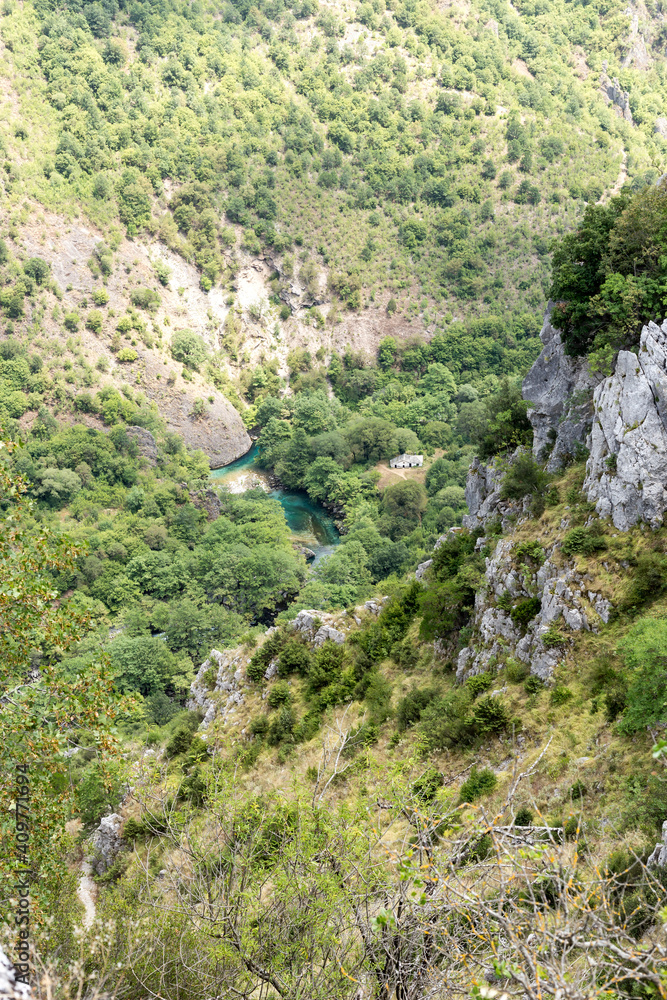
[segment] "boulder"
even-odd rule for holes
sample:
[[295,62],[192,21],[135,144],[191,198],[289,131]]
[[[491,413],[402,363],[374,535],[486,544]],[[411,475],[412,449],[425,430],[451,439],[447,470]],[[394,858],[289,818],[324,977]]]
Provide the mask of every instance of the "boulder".
[[662,830],[662,841],[656,844],[655,848],[647,860],[647,868],[667,868],[667,820],[663,823]]
[[427,571],[433,562],[433,558],[419,564],[415,572],[415,579],[419,581],[423,580]]
[[337,644],[343,644],[345,640],[345,634],[342,632],[330,626],[322,625],[317,631],[313,639],[313,645],[316,647],[322,646],[327,640],[331,641]]
[[96,856],[93,865],[97,874],[102,875],[110,868],[121,849],[122,845],[120,830],[122,819],[118,814],[114,813],[102,818],[98,827],[93,836],[92,841]]
[[559,330],[551,325],[551,316],[553,305],[550,301],[545,315],[540,337],[544,346],[541,353],[524,379],[522,387],[523,398],[530,403],[528,417],[533,428],[533,451],[536,458],[544,458],[549,453],[547,471],[557,471],[586,441],[592,421],[592,394],[596,381],[589,371],[587,358],[572,358],[566,355]]
[[651,322],[642,331],[638,353],[619,351],[614,373],[597,387],[594,394],[595,415],[590,438],[590,453],[584,486],[589,502],[594,502],[599,516],[610,516],[616,528],[625,531],[642,519],[656,529],[661,526],[667,506],[667,360],[667,320],[660,327]]

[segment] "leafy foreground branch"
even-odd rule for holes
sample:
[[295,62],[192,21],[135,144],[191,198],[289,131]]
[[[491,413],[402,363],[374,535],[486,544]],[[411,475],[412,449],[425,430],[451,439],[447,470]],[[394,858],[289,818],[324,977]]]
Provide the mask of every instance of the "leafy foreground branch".
[[429,796],[426,782],[351,806],[270,796],[248,798],[237,779],[220,769],[208,789],[210,808],[206,816],[185,813],[160,793],[140,797],[142,835],[122,877],[106,896],[100,917],[113,931],[112,959],[123,971],[113,989],[118,997],[175,997],[332,998],[419,1000],[480,994],[491,982],[508,995],[527,999],[667,996],[665,920],[667,872],[649,868],[635,855],[602,869],[588,862],[574,832],[546,826],[520,827],[512,824],[512,793],[503,816],[474,815]]

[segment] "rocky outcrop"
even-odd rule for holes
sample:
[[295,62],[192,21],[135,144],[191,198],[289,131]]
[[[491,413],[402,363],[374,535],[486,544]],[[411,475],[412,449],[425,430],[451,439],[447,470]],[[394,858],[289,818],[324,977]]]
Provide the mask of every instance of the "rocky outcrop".
[[225,720],[232,717],[236,707],[244,702],[244,692],[240,689],[244,686],[246,660],[239,649],[222,652],[212,649],[209,657],[201,666],[191,686],[191,697],[186,704],[189,711],[201,711],[204,716],[201,726],[205,730],[216,717]]
[[[17,971],[1,947],[0,948],[0,996],[1,1000],[29,1000],[31,993],[30,988],[28,984],[20,981],[17,977]],[[23,971],[21,967],[18,974],[22,977]]]
[[[519,557],[514,554],[514,540],[510,537],[499,540],[492,556],[487,558],[484,583],[476,594],[472,642],[460,652],[457,665],[457,680],[462,681],[469,676],[491,669],[512,656],[529,666],[530,672],[544,681],[548,681],[561,658],[572,633],[584,630],[597,630],[598,624],[609,621],[610,603],[603,595],[588,589],[586,579],[571,566],[559,564],[555,558],[556,546],[546,551],[542,565],[532,569]],[[517,611],[530,599],[536,600],[535,615],[527,623]]]
[[557,471],[585,444],[592,421],[592,394],[596,381],[589,371],[587,358],[572,358],[566,355],[559,330],[551,325],[553,303],[549,303],[540,335],[543,345],[542,351],[523,381],[522,396],[530,405],[528,416],[533,428],[533,450],[536,458],[548,458],[547,471]]
[[606,63],[603,67],[604,70],[600,78],[600,88],[603,94],[612,105],[617,109],[617,113],[627,121],[633,124],[633,119],[630,105],[629,92],[623,91],[617,78],[610,80],[606,73]]
[[667,118],[660,116],[656,118],[654,125],[654,134],[660,135],[663,138],[667,138]]
[[623,532],[642,519],[656,529],[662,524],[667,504],[667,320],[659,328],[654,322],[643,328],[638,353],[619,351],[614,373],[597,387],[594,394],[594,416],[584,489],[600,516],[610,516],[615,526]]
[[653,851],[647,860],[647,868],[667,868],[667,820],[663,823],[662,830],[662,841],[657,843]]
[[493,460],[486,465],[476,456],[469,467],[465,489],[465,499],[470,513],[462,518],[463,527],[469,530],[473,530],[484,523],[497,512],[497,508],[501,498],[501,490],[503,473],[497,460]]
[[122,820],[120,815],[114,813],[102,818],[98,827],[93,836],[92,840],[95,856],[92,866],[99,876],[104,874],[112,865],[122,846],[120,831]]
[[153,434],[145,428],[138,426],[130,426],[126,428],[126,433],[129,438],[135,441],[138,447],[139,454],[146,459],[151,466],[156,466],[158,458],[158,448]]
[[302,610],[297,615],[292,625],[294,630],[301,633],[316,647],[323,645],[328,640],[341,645],[345,640],[345,634],[330,624],[331,616],[322,613],[314,610]]

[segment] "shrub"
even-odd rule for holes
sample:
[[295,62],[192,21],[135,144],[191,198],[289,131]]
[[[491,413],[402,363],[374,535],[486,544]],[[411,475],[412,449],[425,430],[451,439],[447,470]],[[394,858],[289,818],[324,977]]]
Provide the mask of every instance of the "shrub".
[[438,694],[437,688],[428,687],[426,688],[414,688],[405,695],[399,702],[396,713],[397,721],[397,726],[399,731],[403,731],[420,720],[423,711]]
[[435,798],[439,789],[444,785],[444,775],[431,765],[412,785],[412,793],[418,798],[425,802],[432,802]]
[[188,329],[175,330],[171,345],[171,353],[173,358],[190,368],[196,370],[205,362],[208,353],[207,348],[201,336]]
[[514,819],[514,824],[517,826],[531,826],[533,821],[533,813],[526,805],[518,809]]
[[633,578],[620,605],[622,610],[630,610],[641,606],[651,600],[655,599],[663,593],[667,586],[667,559],[663,554],[656,552],[650,552],[642,555],[638,558]]
[[158,726],[162,726],[169,722],[179,712],[179,708],[163,691],[157,691],[147,698],[145,703],[147,708],[147,716],[149,720]]
[[498,696],[494,697],[489,695],[482,698],[475,704],[471,718],[471,724],[477,737],[482,737],[504,731],[509,726],[510,718],[505,702]]
[[505,673],[507,678],[510,683],[518,684],[524,682],[530,670],[527,665],[514,659],[509,659],[506,664]]
[[643,618],[633,626],[619,646],[619,651],[623,654],[627,664],[633,671],[627,691],[625,713],[619,728],[626,733],[633,733],[667,720],[667,618]]
[[503,499],[519,500],[530,494],[543,493],[548,483],[548,475],[541,466],[537,463],[529,452],[523,452],[517,456],[509,467],[504,477],[501,489],[501,495]]
[[483,672],[467,679],[464,684],[470,692],[473,698],[490,688],[494,680],[494,675],[489,672]]
[[270,689],[267,700],[269,707],[273,708],[277,708],[290,700],[290,692],[288,683],[282,680],[275,683]]
[[38,257],[33,257],[26,261],[23,266],[23,270],[26,275],[34,280],[37,285],[42,285],[48,279],[50,272],[50,265],[45,261]]
[[527,677],[524,683],[524,689],[529,694],[536,694],[544,689],[544,682],[538,677],[532,674]]
[[305,645],[297,639],[293,639],[288,641],[281,651],[279,657],[279,672],[280,676],[286,676],[295,673],[301,676],[307,676],[313,661],[311,654]]
[[263,715],[253,717],[250,723],[250,732],[259,739],[263,739],[267,735],[269,727],[269,721],[267,717]]
[[101,312],[97,310],[90,311],[86,318],[86,327],[95,333],[101,332],[103,321],[103,316]]
[[142,823],[133,817],[129,817],[125,822],[123,829],[123,839],[130,841],[132,841],[145,834],[145,829]]
[[573,696],[572,692],[566,685],[557,684],[552,690],[550,698],[551,704],[557,707],[562,705],[569,701]]
[[541,609],[541,600],[535,597],[522,600],[511,609],[510,614],[513,621],[518,628],[526,629],[530,621],[538,615]]
[[573,800],[577,800],[582,798],[586,796],[588,790],[586,786],[581,780],[577,780],[573,785],[570,790],[570,795]]
[[154,313],[159,308],[161,301],[159,294],[152,289],[144,288],[137,288],[132,290],[130,297],[132,304],[137,307]]
[[98,307],[107,305],[109,301],[109,292],[103,287],[98,287],[92,292],[92,296],[93,301]]
[[183,727],[179,727],[172,736],[168,742],[165,748],[166,755],[171,758],[185,753],[189,748],[193,740],[193,734],[190,729]]
[[497,784],[497,779],[493,771],[487,768],[480,770],[474,765],[468,778],[461,787],[460,796],[460,801],[470,803],[487,794],[494,790]]
[[71,332],[76,332],[80,321],[80,317],[78,313],[74,311],[65,314],[64,319],[63,318],[64,326]]
[[168,286],[171,275],[171,269],[163,260],[157,260],[154,264],[154,270],[158,279],[163,286]]
[[277,717],[271,724],[267,735],[269,744],[276,745],[280,743],[292,735],[295,723],[295,717],[291,706],[284,704]]
[[136,361],[138,358],[138,354],[135,349],[126,347],[119,350],[116,356],[118,361],[122,363],[130,363]]
[[575,527],[566,534],[562,544],[562,552],[568,556],[579,554],[589,556],[599,551],[606,549],[607,544],[602,534],[602,526],[597,522],[589,527]]

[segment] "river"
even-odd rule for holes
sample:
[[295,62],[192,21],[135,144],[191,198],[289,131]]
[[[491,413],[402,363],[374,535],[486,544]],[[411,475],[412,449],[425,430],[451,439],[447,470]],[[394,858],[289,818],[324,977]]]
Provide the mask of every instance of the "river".
[[315,552],[315,558],[310,565],[315,565],[323,556],[331,553],[339,541],[339,535],[333,520],[320,505],[311,500],[305,492],[285,489],[272,489],[269,480],[269,473],[256,465],[258,450],[256,444],[248,453],[229,465],[211,471],[211,478],[216,485],[224,485],[233,493],[240,493],[253,488],[261,488],[278,500],[284,511],[286,520],[293,537],[293,541]]

